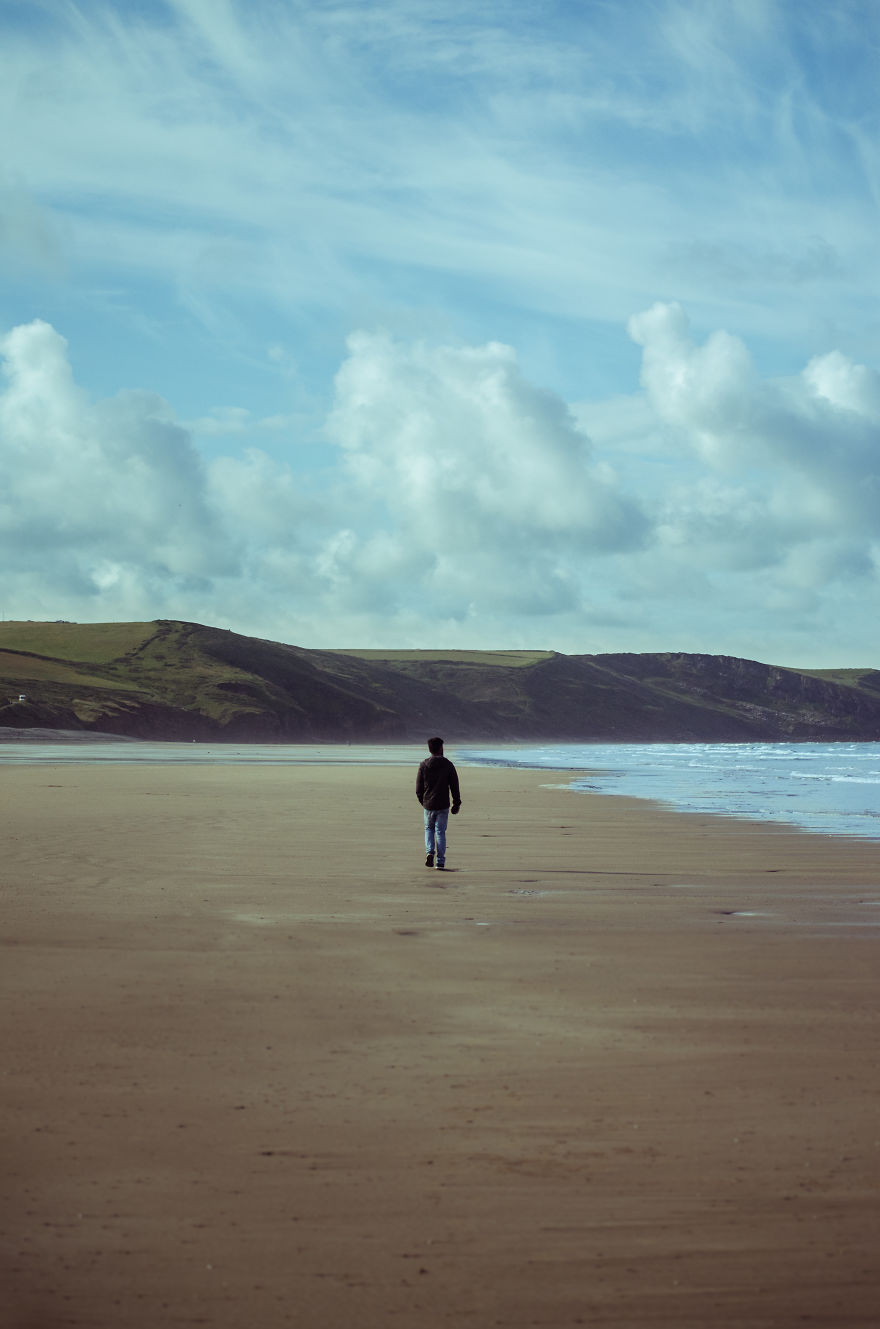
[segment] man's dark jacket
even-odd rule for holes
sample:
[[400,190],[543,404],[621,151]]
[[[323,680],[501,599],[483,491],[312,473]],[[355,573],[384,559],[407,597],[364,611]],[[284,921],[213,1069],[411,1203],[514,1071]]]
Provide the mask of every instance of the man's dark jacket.
[[452,762],[444,756],[432,755],[422,761],[418,770],[416,786],[417,799],[427,811],[438,811],[450,808],[450,799],[453,811],[457,811],[461,804],[459,782],[456,769]]

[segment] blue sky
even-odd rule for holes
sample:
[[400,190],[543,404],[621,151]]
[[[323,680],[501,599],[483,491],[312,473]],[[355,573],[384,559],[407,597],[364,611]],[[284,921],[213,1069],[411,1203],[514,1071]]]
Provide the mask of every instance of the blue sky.
[[5,617],[93,620],[187,618],[307,646],[540,647],[568,652],[694,650],[811,666],[880,664],[880,306],[878,302],[878,69],[880,9],[872,0],[585,0],[581,3],[243,0],[32,1],[0,5],[0,353],[0,515]]

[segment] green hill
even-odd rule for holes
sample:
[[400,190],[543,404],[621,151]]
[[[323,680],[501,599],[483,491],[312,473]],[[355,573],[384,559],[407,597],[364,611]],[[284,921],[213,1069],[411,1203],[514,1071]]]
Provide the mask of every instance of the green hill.
[[151,623],[97,624],[14,622],[0,623],[0,727],[94,732],[167,740],[211,739],[241,742],[420,741],[436,730],[451,740],[564,741],[734,741],[800,739],[880,739],[880,672],[872,669],[794,670],[731,657],[676,653],[572,655],[543,651],[308,650],[196,624],[163,620]]

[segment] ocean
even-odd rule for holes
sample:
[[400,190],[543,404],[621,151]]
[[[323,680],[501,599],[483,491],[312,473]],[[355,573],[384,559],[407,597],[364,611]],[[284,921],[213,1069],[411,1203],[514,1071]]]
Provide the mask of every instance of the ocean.
[[809,832],[880,839],[880,742],[861,743],[616,744],[534,745],[515,747],[471,747],[459,749],[459,757],[478,764],[565,770],[570,788],[657,801],[678,811],[784,823]]
[[[446,752],[460,765],[516,766],[555,772],[572,789],[658,801],[678,811],[785,823],[811,832],[880,839],[880,743],[603,744],[449,745]],[[0,764],[156,763],[195,764],[310,764],[416,765],[426,751],[421,745],[306,745],[188,744],[108,741],[65,743],[0,743]]]

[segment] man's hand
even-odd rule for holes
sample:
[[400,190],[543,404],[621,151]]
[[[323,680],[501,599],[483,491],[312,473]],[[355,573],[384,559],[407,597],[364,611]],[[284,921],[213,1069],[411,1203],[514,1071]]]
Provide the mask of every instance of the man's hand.
[[460,810],[460,805],[456,806],[452,806],[451,811],[452,815],[457,815]]

